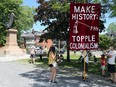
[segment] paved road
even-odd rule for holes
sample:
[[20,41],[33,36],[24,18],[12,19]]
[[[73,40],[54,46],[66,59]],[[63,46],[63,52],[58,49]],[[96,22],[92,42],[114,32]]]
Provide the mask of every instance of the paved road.
[[102,77],[98,76],[89,75],[89,77],[85,82],[81,79],[81,75],[79,71],[77,71],[72,68],[65,68],[61,70],[62,69],[58,69],[58,73],[57,78],[58,83],[54,84],[55,83],[49,83],[48,81],[49,75],[50,77],[49,69],[46,67],[43,68],[38,66],[26,63],[17,62],[15,61],[16,62],[10,61],[1,61],[0,64],[0,87],[116,87],[116,84],[113,84],[107,81]]

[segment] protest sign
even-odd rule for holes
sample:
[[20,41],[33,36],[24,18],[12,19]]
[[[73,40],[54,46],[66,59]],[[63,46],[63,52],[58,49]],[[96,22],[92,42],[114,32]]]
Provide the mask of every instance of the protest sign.
[[70,6],[70,49],[73,50],[85,50],[96,49],[98,48],[99,32],[99,24],[100,20],[99,22],[100,12],[100,4],[94,4],[86,3],[88,4],[76,3],[71,3]]

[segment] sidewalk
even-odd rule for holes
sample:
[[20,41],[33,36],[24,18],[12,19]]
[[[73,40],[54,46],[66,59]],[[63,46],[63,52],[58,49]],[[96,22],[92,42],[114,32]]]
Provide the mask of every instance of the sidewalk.
[[19,55],[12,56],[6,55],[8,56],[0,56],[0,61],[10,61],[22,59],[30,58],[30,55],[28,54],[24,55],[19,56]]

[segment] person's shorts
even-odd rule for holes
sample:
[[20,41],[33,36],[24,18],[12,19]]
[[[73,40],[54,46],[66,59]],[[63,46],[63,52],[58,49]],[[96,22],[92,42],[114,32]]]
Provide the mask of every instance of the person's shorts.
[[57,63],[55,61],[53,64],[49,64],[49,67],[57,67]]
[[107,69],[106,68],[106,67],[102,65],[101,68],[103,70]]
[[32,54],[31,53],[30,58],[35,58],[35,56],[36,55]]
[[55,61],[53,64],[53,67],[57,67],[57,63]]
[[113,64],[108,64],[108,72],[113,73],[115,73],[115,65]]
[[53,64],[49,64],[49,67],[53,67]]

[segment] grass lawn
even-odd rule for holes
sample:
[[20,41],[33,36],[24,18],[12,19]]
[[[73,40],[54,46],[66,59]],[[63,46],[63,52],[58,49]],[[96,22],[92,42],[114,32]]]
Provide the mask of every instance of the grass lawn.
[[[62,62],[64,63],[58,64],[62,67],[72,67],[77,69],[81,71],[82,70],[82,66],[83,66],[81,62],[78,61],[78,60],[80,56],[81,55],[77,55],[71,54],[70,57],[71,61],[70,62],[66,61]],[[93,62],[93,58],[89,58],[90,61],[88,66],[89,72],[88,73],[99,75],[101,75],[101,73],[100,66],[101,68],[100,63],[100,58],[97,58],[98,61],[97,64],[94,64]]]
[[[60,68],[74,68],[72,69],[81,71],[82,69],[82,63],[78,61],[80,55],[76,55],[72,54],[70,56],[71,61],[70,62],[66,61],[66,55],[64,55],[65,61],[61,62],[63,63],[58,64]],[[96,65],[93,63],[93,58],[90,58],[89,67],[88,65],[89,72],[88,73],[96,75],[101,75],[100,64],[100,58],[97,58],[98,61]],[[48,58],[47,57],[43,57],[43,59],[41,62],[39,58],[36,58],[36,64],[35,65],[39,67],[48,67]],[[30,62],[30,59],[25,59],[21,60],[18,60],[19,62],[28,63]]]

